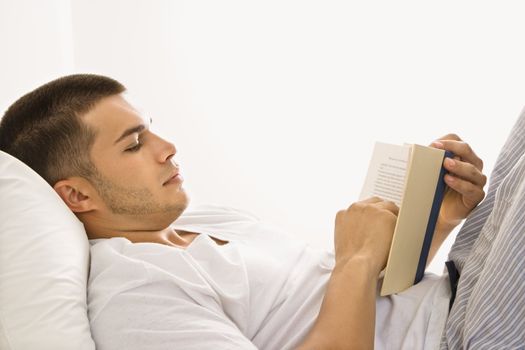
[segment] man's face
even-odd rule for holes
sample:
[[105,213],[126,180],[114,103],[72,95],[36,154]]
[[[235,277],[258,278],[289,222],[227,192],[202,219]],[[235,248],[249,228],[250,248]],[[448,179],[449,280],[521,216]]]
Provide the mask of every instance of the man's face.
[[178,166],[173,160],[176,150],[174,145],[159,137],[150,130],[149,121],[144,119],[120,94],[101,100],[92,110],[82,117],[83,121],[97,132],[97,134],[89,155],[96,169],[95,177],[90,179],[100,196],[99,200],[103,202],[103,209],[113,216],[124,216],[132,220],[153,220],[162,226],[171,223],[181,214],[188,205],[189,199],[182,185],[182,176],[172,177],[179,172]]

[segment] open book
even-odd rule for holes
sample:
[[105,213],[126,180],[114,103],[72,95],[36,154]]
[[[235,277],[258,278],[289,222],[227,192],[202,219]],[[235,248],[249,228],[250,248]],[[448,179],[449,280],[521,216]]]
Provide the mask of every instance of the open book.
[[400,207],[381,289],[382,296],[400,292],[419,282],[423,277],[435,227],[445,190],[443,161],[445,156],[451,157],[452,153],[439,149],[418,145],[394,145],[377,142],[375,146],[365,182],[360,196],[360,200],[375,196],[395,202]]

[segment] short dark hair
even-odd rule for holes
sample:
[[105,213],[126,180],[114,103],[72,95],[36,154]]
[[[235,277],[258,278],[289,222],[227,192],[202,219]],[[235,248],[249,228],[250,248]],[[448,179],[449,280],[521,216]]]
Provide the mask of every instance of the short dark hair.
[[41,86],[23,96],[9,107],[0,121],[0,149],[24,162],[41,176],[52,186],[60,180],[73,176],[81,176],[89,178],[93,175],[94,168],[89,156],[89,152],[94,141],[96,133],[81,120],[81,116],[85,114],[94,107],[97,102],[106,97],[119,94],[126,90],[124,86],[116,80],[103,76],[91,74],[75,74],[56,79]]

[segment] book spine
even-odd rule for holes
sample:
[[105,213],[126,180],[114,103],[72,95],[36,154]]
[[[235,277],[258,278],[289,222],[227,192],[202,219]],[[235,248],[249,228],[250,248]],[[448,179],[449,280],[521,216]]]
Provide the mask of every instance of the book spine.
[[[414,284],[416,284],[422,280],[424,274],[433,236],[442,202],[446,189],[446,185],[444,181],[444,177],[446,173],[446,169],[442,165],[437,183],[434,197],[425,234],[420,257],[415,276]],[[449,151],[445,151],[444,158],[448,157],[453,158],[454,154]]]

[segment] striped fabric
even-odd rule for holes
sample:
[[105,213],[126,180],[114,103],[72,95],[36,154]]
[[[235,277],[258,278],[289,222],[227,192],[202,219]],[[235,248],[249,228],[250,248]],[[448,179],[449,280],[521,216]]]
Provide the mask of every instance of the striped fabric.
[[490,183],[486,198],[471,214],[460,231],[449,255],[449,259],[453,260],[461,275],[454,304],[450,312],[441,341],[441,350],[452,349],[525,349],[525,108],[515,125],[498,158],[490,179]]

